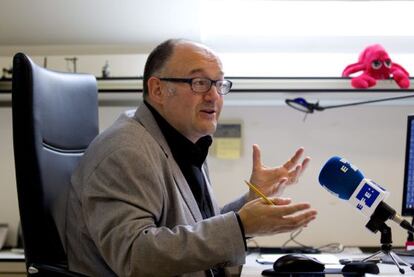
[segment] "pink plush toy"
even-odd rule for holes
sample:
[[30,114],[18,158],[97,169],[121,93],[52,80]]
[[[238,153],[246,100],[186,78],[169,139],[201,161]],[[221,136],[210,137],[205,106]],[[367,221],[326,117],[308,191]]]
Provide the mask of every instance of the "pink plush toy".
[[368,47],[360,54],[358,62],[347,66],[344,70],[342,74],[343,77],[348,77],[352,74],[359,71],[363,71],[362,75],[352,78],[351,84],[355,88],[368,88],[376,85],[376,80],[388,79],[392,77],[396,82],[400,88],[409,88],[410,84],[409,74],[403,67],[396,63],[392,62],[384,48],[379,43]]

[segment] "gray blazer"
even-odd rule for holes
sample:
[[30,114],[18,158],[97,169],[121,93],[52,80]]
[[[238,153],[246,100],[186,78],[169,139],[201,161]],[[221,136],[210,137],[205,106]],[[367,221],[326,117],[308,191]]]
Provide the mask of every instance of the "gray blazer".
[[[204,270],[217,265],[226,266],[239,265],[245,263],[245,248],[240,228],[235,213],[245,202],[245,195],[220,210],[213,199],[213,204],[216,215],[203,221],[199,208],[187,183],[172,155],[167,143],[151,113],[143,103],[134,113],[127,112],[92,142],[71,179],[72,184],[68,200],[66,234],[66,247],[70,269],[93,276],[204,276]],[[203,168],[208,181],[207,168],[204,164]]]

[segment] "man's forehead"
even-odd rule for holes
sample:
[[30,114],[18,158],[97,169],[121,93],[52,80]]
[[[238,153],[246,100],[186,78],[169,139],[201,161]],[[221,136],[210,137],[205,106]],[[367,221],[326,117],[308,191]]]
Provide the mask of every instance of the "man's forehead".
[[[193,68],[195,69],[190,69],[188,73],[190,75],[194,75],[199,73],[201,74],[205,74],[206,72],[207,71],[203,68]],[[215,73],[219,75],[224,75],[224,73],[221,69],[221,68]]]
[[174,50],[177,51],[181,50],[185,52],[191,51],[196,52],[204,53],[207,55],[209,55],[216,56],[213,50],[202,44],[196,42],[188,41],[182,41],[180,42],[179,42],[175,45]]
[[212,51],[206,47],[197,44],[191,43],[181,43],[176,46],[168,64],[169,69],[174,71],[178,70],[183,71],[187,74],[205,73],[206,70],[215,68],[217,74],[223,74],[222,69],[222,64],[220,60],[216,54]]

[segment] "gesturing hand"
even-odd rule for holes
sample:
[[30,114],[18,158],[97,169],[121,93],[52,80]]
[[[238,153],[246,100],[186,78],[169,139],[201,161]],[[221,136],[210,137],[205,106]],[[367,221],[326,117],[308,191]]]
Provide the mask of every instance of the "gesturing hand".
[[304,203],[292,204],[290,199],[276,198],[270,198],[274,205],[267,204],[263,199],[256,199],[245,204],[238,212],[243,225],[246,236],[251,236],[270,235],[285,232],[289,232],[299,228],[307,226],[308,223],[316,218],[317,211],[310,208],[310,204]]
[[[301,163],[300,160],[305,150],[302,147],[298,149],[290,159],[281,166],[269,168],[262,164],[260,148],[255,143],[253,146],[253,168],[250,180],[262,193],[268,196],[277,196],[281,194],[286,186],[297,183],[300,176],[307,167],[310,161],[309,157],[304,158]],[[249,200],[257,198],[257,195],[252,191],[249,192]]]

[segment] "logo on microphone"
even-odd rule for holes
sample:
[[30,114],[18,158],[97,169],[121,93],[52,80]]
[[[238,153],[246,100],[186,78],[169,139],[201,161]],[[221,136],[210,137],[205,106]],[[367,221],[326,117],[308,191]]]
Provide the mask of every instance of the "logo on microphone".
[[365,183],[361,190],[359,192],[356,197],[360,202],[358,203],[356,207],[360,210],[362,210],[364,207],[365,206],[371,207],[379,195],[380,193],[375,188],[371,186],[367,183]]
[[346,173],[347,172],[349,168],[344,165],[342,165],[340,169],[343,173]]

